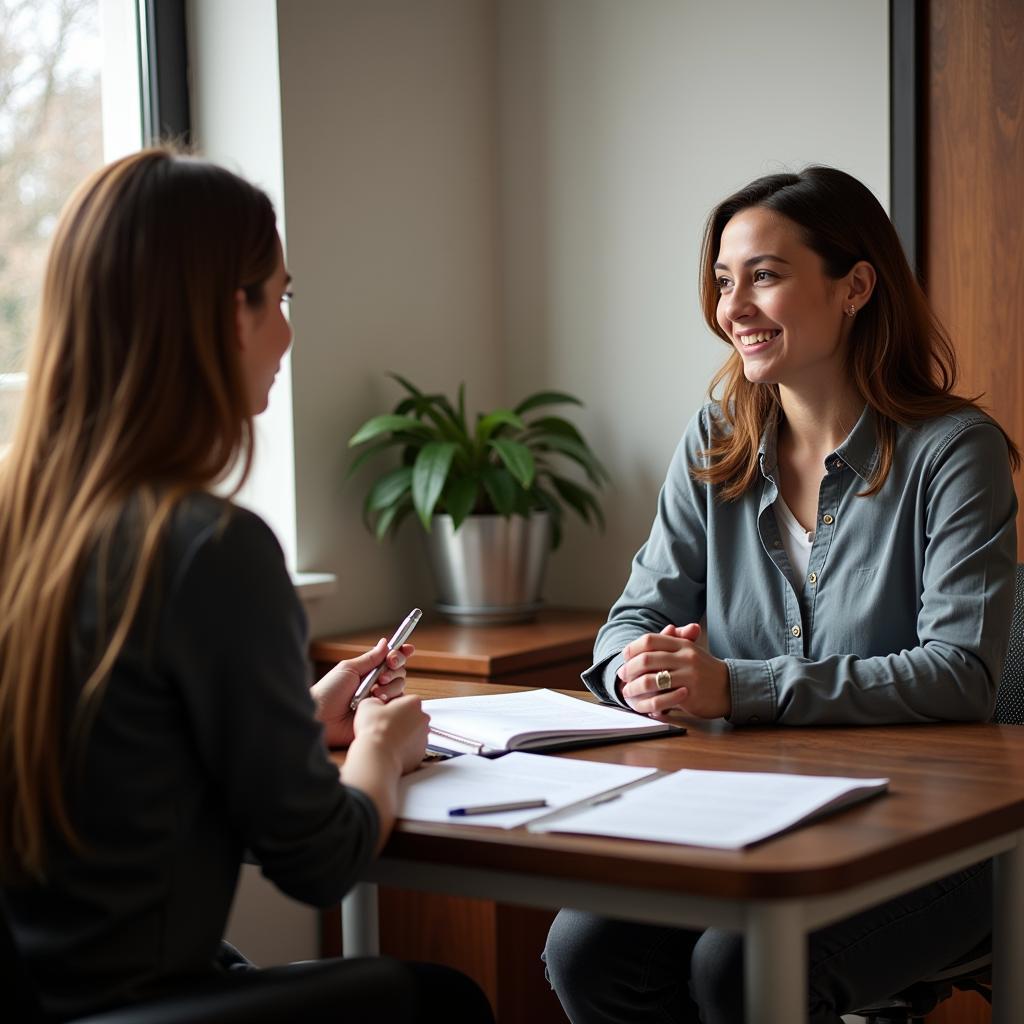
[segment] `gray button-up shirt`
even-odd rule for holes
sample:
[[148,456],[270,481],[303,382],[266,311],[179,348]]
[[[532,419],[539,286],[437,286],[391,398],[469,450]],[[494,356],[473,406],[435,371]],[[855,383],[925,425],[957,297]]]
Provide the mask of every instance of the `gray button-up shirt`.
[[700,464],[718,406],[709,402],[689,424],[667,473],[651,534],[634,559],[630,579],[596,638],[595,665],[582,674],[585,684],[602,699],[621,702],[614,687],[623,648],[635,637],[706,618],[708,648],[728,665],[733,723],[872,724],[990,718],[1007,645],[1016,557],[1016,502],[1004,438],[991,419],[973,407],[898,430],[892,469],[878,494],[861,498],[879,455],[873,411],[867,406],[849,437],[826,459],[808,572],[797,589],[786,576],[790,567],[771,506],[779,494],[775,430],[767,431],[760,448],[761,480],[733,503],[715,499],[713,488],[692,479],[688,467]]

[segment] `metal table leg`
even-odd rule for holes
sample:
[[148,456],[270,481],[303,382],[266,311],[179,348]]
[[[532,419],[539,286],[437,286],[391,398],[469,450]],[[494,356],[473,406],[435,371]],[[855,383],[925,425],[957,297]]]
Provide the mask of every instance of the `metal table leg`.
[[1024,961],[1024,833],[1017,833],[1017,846],[994,858],[993,927],[993,1024],[1018,1024],[1024,1020],[1024,972],[1020,969]]
[[745,983],[746,1017],[749,1024],[795,1024],[807,1019],[807,941],[800,904],[788,902],[753,904],[749,911],[745,937]]
[[376,884],[368,883],[358,883],[343,900],[341,906],[342,928],[342,949],[344,957],[374,956],[379,954],[378,901],[378,893]]

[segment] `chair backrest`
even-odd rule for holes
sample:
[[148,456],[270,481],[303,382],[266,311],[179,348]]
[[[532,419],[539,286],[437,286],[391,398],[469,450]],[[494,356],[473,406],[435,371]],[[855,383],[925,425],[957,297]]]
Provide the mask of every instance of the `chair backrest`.
[[1001,680],[998,689],[993,721],[1005,724],[1024,725],[1024,565],[1018,564],[1016,569],[1014,606],[1007,655]]

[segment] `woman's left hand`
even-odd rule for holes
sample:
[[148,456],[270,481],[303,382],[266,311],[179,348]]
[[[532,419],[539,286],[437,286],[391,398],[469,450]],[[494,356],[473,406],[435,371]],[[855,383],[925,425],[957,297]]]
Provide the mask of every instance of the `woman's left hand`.
[[[676,707],[696,717],[709,719],[728,716],[731,711],[731,697],[727,664],[696,645],[700,632],[700,626],[692,623],[682,627],[668,625],[658,634],[646,634],[633,641],[623,649],[624,662],[617,673],[620,681],[619,692],[633,710],[660,719]],[[669,673],[669,689],[659,689],[656,682],[659,672]]]
[[371,650],[354,658],[339,662],[312,687],[311,692],[316,703],[316,717],[324,724],[326,741],[329,747],[347,747],[354,737],[353,721],[355,713],[350,708],[351,700],[360,680],[384,660],[385,667],[371,689],[366,699],[377,699],[386,702],[404,693],[406,678],[406,662],[416,648],[411,644],[406,644],[388,653],[386,640],[382,638]]

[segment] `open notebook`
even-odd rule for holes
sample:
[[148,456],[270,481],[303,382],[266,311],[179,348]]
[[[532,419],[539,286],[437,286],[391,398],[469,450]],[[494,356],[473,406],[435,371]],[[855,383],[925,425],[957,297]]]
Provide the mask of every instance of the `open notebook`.
[[545,689],[533,689],[520,692],[425,700],[422,707],[431,717],[428,745],[433,749],[490,756],[509,751],[545,750],[670,734],[684,734],[686,729],[653,720],[626,710],[597,704]]

